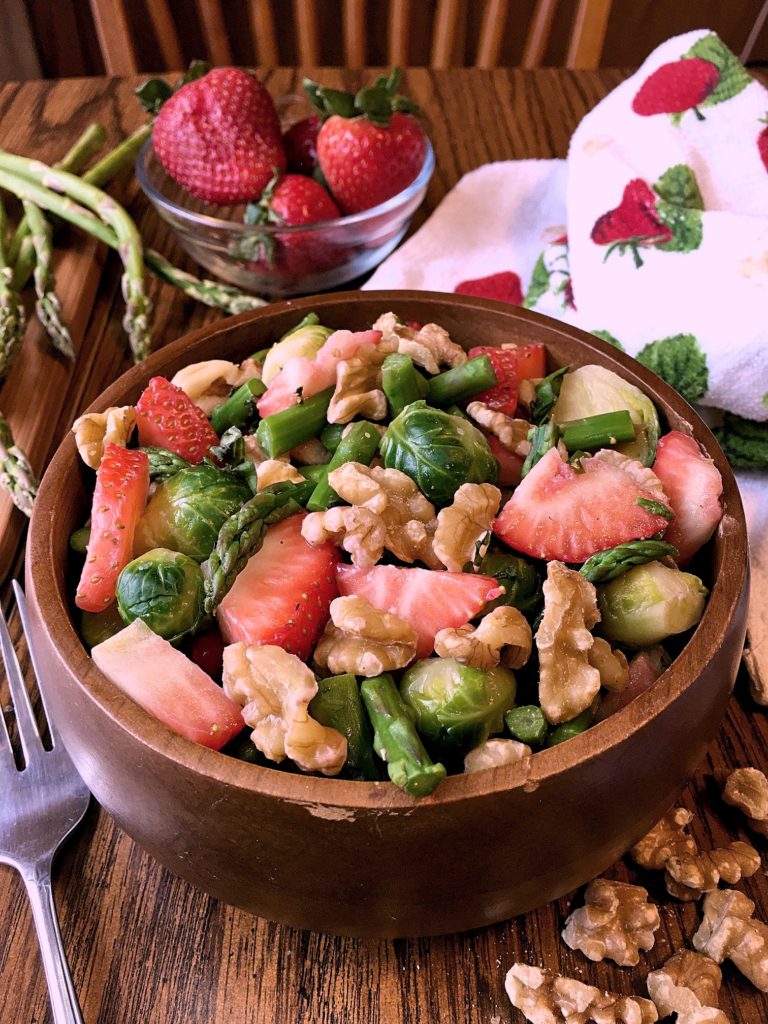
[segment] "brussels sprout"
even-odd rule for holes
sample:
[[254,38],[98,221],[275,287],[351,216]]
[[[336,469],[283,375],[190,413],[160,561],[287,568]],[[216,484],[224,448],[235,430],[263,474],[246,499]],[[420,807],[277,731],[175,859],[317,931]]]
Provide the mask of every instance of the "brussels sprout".
[[137,526],[134,542],[134,553],[141,554],[159,547],[167,547],[202,562],[207,558],[214,546],[219,530],[228,517],[253,496],[245,480],[236,474],[222,472],[212,466],[200,465],[179,472],[161,483],[149,502]]
[[80,615],[80,633],[85,644],[90,648],[94,647],[113,636],[124,628],[125,624],[119,613],[116,604],[112,603],[108,608],[98,612],[92,612],[82,611]]
[[313,359],[328,337],[333,333],[332,329],[320,325],[316,314],[311,313],[298,325],[286,334],[269,349],[263,364],[262,379],[265,384],[269,384],[291,358],[301,356]]
[[451,658],[431,658],[416,662],[402,677],[400,687],[403,700],[414,712],[417,731],[441,759],[454,763],[493,734],[503,732],[504,714],[514,706],[516,691],[515,676],[511,671],[501,666],[485,671],[469,667]]
[[174,642],[194,630],[203,614],[204,594],[203,574],[198,563],[186,555],[164,548],[155,548],[127,564],[118,576],[116,590],[118,611],[124,623],[129,625],[138,617],[154,632],[168,641]]
[[616,445],[616,450],[649,466],[653,464],[660,427],[657,412],[652,402],[643,392],[610,370],[597,365],[590,364],[575,369],[563,378],[559,396],[553,411],[553,419],[558,424],[602,413],[625,410],[629,412],[636,434],[635,440]]
[[599,630],[611,641],[633,647],[647,647],[658,643],[667,637],[690,629],[700,620],[708,591],[698,577],[654,561],[633,568],[616,579],[598,587],[598,605],[602,618]]
[[381,442],[380,450],[386,467],[400,470],[412,478],[431,501],[440,506],[450,504],[458,487],[465,483],[495,483],[498,475],[498,465],[484,436],[468,420],[428,406],[424,400],[418,400],[407,406],[391,423]]
[[485,555],[480,564],[479,570],[481,574],[494,577],[505,590],[504,594],[486,605],[484,610],[488,612],[499,606],[513,606],[528,616],[537,614],[543,602],[543,574],[532,564],[523,557],[509,554],[493,552]]

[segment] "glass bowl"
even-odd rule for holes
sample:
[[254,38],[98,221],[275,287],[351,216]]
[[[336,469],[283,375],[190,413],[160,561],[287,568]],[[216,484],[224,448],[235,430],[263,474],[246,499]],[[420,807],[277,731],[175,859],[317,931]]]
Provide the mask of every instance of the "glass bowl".
[[137,156],[136,174],[141,187],[162,219],[168,223],[184,250],[201,265],[220,278],[249,291],[272,297],[299,295],[326,290],[359,277],[375,267],[394,249],[404,236],[413,214],[423,199],[435,166],[434,153],[429,140],[423,166],[414,181],[396,196],[368,210],[308,226],[248,225],[243,223],[244,206],[211,206],[190,195],[165,172],[149,140]]

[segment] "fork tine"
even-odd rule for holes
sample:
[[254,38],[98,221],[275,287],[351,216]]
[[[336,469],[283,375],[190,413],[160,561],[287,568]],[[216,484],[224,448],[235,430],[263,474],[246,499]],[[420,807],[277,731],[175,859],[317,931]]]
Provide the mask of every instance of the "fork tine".
[[8,731],[4,716],[0,708],[0,770],[8,770],[15,767],[15,761]]
[[0,611],[0,647],[8,681],[24,758],[27,765],[34,753],[42,748],[40,737],[27,690],[11,639],[4,615]]
[[42,680],[44,674],[39,669],[33,643],[25,594],[17,580],[13,580],[12,584],[17,603],[17,607],[29,653],[49,731],[51,742],[54,747],[61,744],[60,735],[49,710]]

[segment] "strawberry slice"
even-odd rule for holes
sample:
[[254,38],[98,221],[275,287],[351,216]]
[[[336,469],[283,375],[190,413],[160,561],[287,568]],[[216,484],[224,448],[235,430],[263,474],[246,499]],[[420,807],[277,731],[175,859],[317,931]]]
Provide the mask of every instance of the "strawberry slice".
[[511,548],[534,557],[579,564],[595,553],[635,539],[647,538],[667,527],[668,523],[664,517],[652,514],[636,502],[638,498],[659,502],[659,494],[640,486],[629,470],[642,467],[630,461],[628,468],[597,457],[583,458],[580,464],[583,471],[579,472],[562,459],[556,448],[549,450],[524,479],[502,510],[494,525],[494,533]]
[[694,438],[673,430],[658,440],[653,471],[663,484],[670,506],[676,517],[670,524],[664,539],[678,548],[679,555],[676,561],[682,566],[686,565],[695,552],[710,538],[722,516],[722,510],[719,499],[723,489],[722,477],[711,459],[703,453]]
[[499,465],[498,485],[502,487],[509,487],[516,486],[520,483],[523,464],[525,460],[505,446],[500,440],[493,435],[485,433],[485,436],[491,450]]
[[478,401],[487,405],[492,409],[499,411],[509,416],[514,416],[517,406],[518,377],[517,370],[517,353],[515,349],[507,349],[485,346],[478,346],[469,350],[468,355],[470,359],[485,355],[490,360],[497,379],[497,384],[485,391],[473,396],[473,401]]
[[78,607],[88,612],[99,612],[108,607],[115,599],[116,580],[121,570],[133,557],[134,532],[147,500],[149,484],[149,461],[146,453],[128,449],[113,443],[107,443],[97,473],[92,502],[91,527],[85,562],[76,593],[75,602]]
[[491,576],[380,565],[365,570],[351,565],[339,565],[337,572],[338,589],[342,596],[355,595],[364,597],[377,609],[392,613],[410,623],[418,635],[417,658],[427,657],[433,652],[435,635],[441,629],[463,625],[475,616],[487,602],[499,596],[504,591]]
[[217,614],[220,629],[227,643],[271,644],[279,646],[303,659],[307,660],[328,619],[330,602],[338,595],[335,572],[339,556],[337,548],[329,542],[318,546],[309,545],[301,535],[301,524],[305,514],[300,513],[270,527],[261,548],[249,561],[220,605]]
[[355,332],[340,330],[330,335],[314,357],[296,356],[288,360],[281,371],[272,379],[266,392],[262,395],[257,404],[259,414],[263,418],[299,403],[300,398],[305,399],[317,394],[336,383],[337,368],[340,361],[350,359],[362,345],[377,345],[383,334],[377,330]]
[[544,344],[533,344],[524,346],[518,346],[515,350],[517,361],[517,374],[518,380],[543,378],[547,373],[546,348]]
[[211,446],[219,444],[219,439],[202,410],[192,402],[183,390],[161,376],[151,378],[136,405],[136,416],[140,442],[144,446],[158,446],[173,452],[193,464],[199,463],[209,452]]

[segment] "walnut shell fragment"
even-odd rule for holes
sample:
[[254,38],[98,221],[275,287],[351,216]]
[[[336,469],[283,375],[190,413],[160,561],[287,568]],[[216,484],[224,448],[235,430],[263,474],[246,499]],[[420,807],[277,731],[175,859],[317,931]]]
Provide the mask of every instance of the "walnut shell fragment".
[[604,991],[571,978],[560,976],[551,971],[523,964],[514,964],[506,974],[505,987],[512,1005],[523,1013],[530,1024],[556,1024],[561,1021],[570,1024],[655,1024],[659,1016],[652,1001],[641,997],[624,996]]
[[396,315],[392,312],[380,315],[372,329],[382,331],[382,338],[378,348],[385,353],[399,352],[410,357],[415,363],[424,368],[431,374],[439,374],[441,364],[452,368],[467,361],[467,354],[461,346],[453,342],[445,329],[435,324],[427,324],[417,330],[399,322]]
[[598,878],[591,882],[585,892],[585,905],[573,911],[566,920],[561,937],[571,949],[578,949],[591,960],[598,961],[609,958],[621,966],[635,966],[639,961],[639,950],[647,951],[653,947],[660,920],[658,908],[649,902],[647,890],[640,886]]
[[438,513],[433,542],[434,553],[443,565],[451,572],[461,572],[467,563],[474,563],[478,553],[478,546],[489,534],[502,497],[500,489],[491,484],[464,483],[455,493],[453,502]]
[[695,949],[719,963],[729,959],[761,991],[768,992],[768,924],[753,918],[755,904],[743,893],[730,889],[718,889],[707,894],[704,899],[702,921],[692,940]]
[[102,413],[86,413],[77,418],[72,427],[78,451],[85,464],[96,471],[100,465],[106,443],[112,443],[125,447],[130,439],[136,420],[135,408],[131,405],[122,407],[110,407]]
[[532,647],[532,635],[529,623],[517,608],[501,606],[484,616],[476,627],[471,622],[457,628],[444,628],[435,635],[434,651],[439,657],[452,658],[466,665],[484,670],[494,667],[502,663],[511,668],[520,668],[528,661]]
[[403,668],[416,656],[417,634],[410,624],[393,614],[377,610],[364,598],[356,596],[337,597],[330,605],[330,619],[316,648],[314,657],[317,665],[335,674],[349,673],[370,677],[395,669]]
[[722,982],[722,973],[719,967],[711,958],[689,950],[683,950],[670,958],[662,967],[648,975],[647,982],[648,991],[662,1018],[677,1013],[677,1024],[729,1024],[728,1017],[718,1008],[718,991]]
[[686,808],[674,807],[663,816],[643,838],[630,849],[630,856],[640,866],[648,869],[659,870],[663,869],[670,858],[675,856],[694,855],[698,852],[697,844],[687,829],[694,816]]

